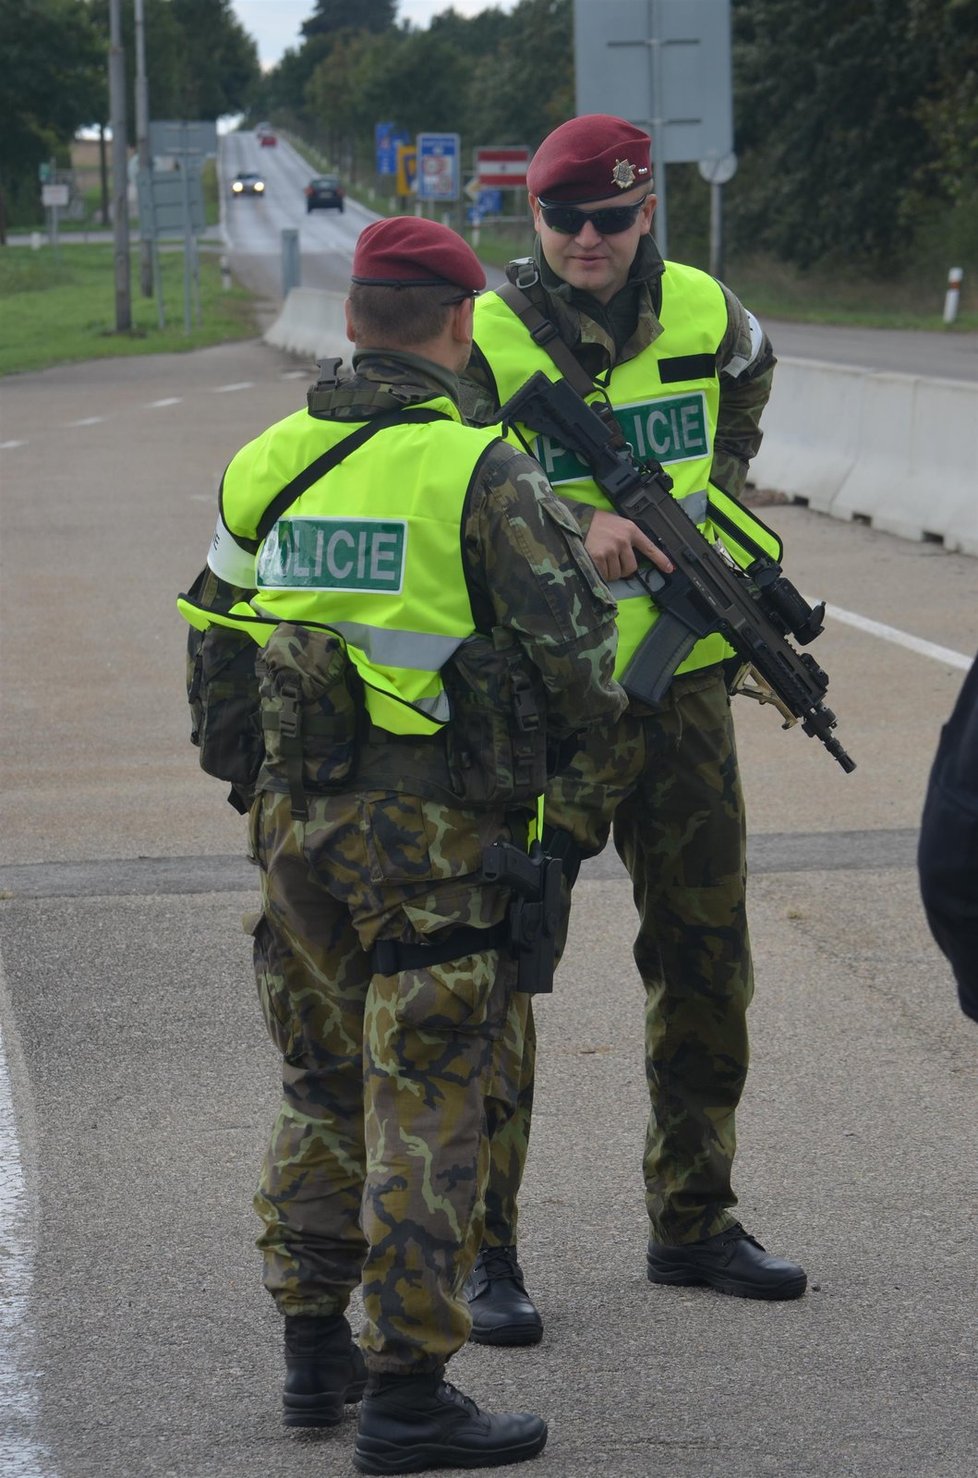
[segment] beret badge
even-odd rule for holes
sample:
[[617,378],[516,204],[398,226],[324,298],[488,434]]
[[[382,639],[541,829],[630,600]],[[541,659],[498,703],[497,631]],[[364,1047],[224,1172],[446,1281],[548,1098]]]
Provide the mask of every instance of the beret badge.
[[612,183],[622,190],[628,189],[635,183],[636,175],[636,169],[630,161],[616,159],[612,172]]

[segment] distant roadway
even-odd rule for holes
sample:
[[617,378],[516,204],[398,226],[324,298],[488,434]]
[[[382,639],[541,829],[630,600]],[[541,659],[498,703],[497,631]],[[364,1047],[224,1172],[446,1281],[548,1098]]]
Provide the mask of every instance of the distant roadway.
[[[262,148],[252,132],[237,132],[223,137],[220,167],[222,178],[222,222],[226,230],[232,268],[241,282],[276,306],[282,299],[281,230],[299,228],[302,286],[345,292],[349,282],[350,260],[357,235],[376,214],[348,197],[344,214],[331,210],[305,211],[304,187],[315,171],[288,143],[281,139],[275,148]],[[881,330],[764,320],[779,356],[820,360],[878,370],[940,378],[978,380],[978,333]],[[261,170],[267,183],[264,197],[230,198],[229,186],[236,170]],[[486,268],[491,287],[504,277],[496,268]],[[943,285],[937,284],[932,291],[943,301]]]

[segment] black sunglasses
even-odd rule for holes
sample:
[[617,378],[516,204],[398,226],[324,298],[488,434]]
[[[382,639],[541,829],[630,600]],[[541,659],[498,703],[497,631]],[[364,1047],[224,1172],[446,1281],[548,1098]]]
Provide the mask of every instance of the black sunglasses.
[[590,222],[600,235],[620,234],[630,228],[635,222],[648,196],[634,205],[603,208],[592,212],[583,211],[573,206],[541,204],[541,214],[546,225],[561,234],[576,236]]

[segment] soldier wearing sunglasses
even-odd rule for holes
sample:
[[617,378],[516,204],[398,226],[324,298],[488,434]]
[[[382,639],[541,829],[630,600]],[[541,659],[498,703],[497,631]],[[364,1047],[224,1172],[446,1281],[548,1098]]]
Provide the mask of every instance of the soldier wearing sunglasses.
[[[548,794],[549,850],[562,852],[568,896],[582,858],[599,853],[610,835],[631,876],[640,919],[633,952],[646,993],[646,1058],[651,1107],[643,1164],[650,1229],[646,1276],[657,1285],[705,1284],[728,1294],[767,1300],[798,1298],[808,1282],[802,1267],[771,1255],[735,1220],[731,1170],[735,1149],[735,1116],[749,1065],[746,1012],[754,988],[745,897],[745,820],[724,663],[731,649],[716,635],[697,643],[657,707],[632,701],[620,720],[590,734]],[[706,273],[662,258],[651,235],[655,204],[648,135],[619,117],[590,114],[564,123],[542,141],[526,178],[536,236],[532,256],[509,263],[506,284],[475,303],[475,344],[466,379],[466,412],[485,423],[535,371],[571,379],[587,398],[609,401],[638,458],[660,460],[674,480],[673,492],[708,537],[715,539],[704,494],[715,485],[736,499],[761,440],[759,425],[776,364],[768,337],[732,292]],[[477,1343],[535,1344],[543,1330],[517,1260],[517,1197],[527,1150],[534,1077],[534,1030],[528,996],[520,1024],[499,1059],[489,1108],[492,1154],[483,1249],[466,1286]],[[634,524],[616,514],[582,464],[550,440],[526,431],[526,441],[581,524],[586,548],[619,601],[619,665],[627,631],[657,617],[646,591],[628,579],[646,560],[667,573],[670,561]]]

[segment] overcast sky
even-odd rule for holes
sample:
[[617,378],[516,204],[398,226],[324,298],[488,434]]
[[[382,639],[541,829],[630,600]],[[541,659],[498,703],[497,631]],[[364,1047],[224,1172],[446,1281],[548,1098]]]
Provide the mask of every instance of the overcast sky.
[[[315,11],[315,0],[232,0],[232,7],[243,27],[257,42],[261,66],[265,69],[275,65],[287,48],[297,49],[301,43],[300,27]],[[507,11],[513,8],[516,0],[399,0],[397,15],[398,21],[409,21],[418,28],[425,29],[433,16],[451,9],[462,15],[470,16],[494,7]]]

